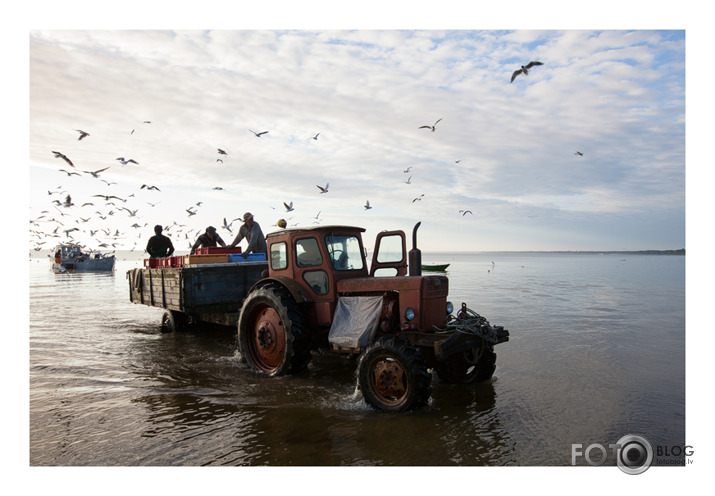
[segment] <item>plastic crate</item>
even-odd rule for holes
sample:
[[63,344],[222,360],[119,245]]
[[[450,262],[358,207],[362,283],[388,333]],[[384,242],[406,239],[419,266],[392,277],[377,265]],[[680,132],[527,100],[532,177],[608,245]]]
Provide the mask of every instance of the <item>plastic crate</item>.
[[169,258],[171,259],[171,267],[179,267],[183,266],[183,256],[173,256]]
[[241,247],[227,248],[229,247],[204,247],[196,249],[195,253],[199,255],[218,254],[230,254],[241,253],[242,251]]
[[266,261],[266,255],[262,253],[250,253],[246,255],[246,258],[244,258],[243,254],[228,254],[228,262],[247,262]]
[[227,263],[229,254],[195,254],[193,255],[185,255],[183,258],[183,265],[199,264],[222,263]]
[[156,268],[161,266],[161,258],[147,258],[149,259],[144,259],[144,267],[147,268]]

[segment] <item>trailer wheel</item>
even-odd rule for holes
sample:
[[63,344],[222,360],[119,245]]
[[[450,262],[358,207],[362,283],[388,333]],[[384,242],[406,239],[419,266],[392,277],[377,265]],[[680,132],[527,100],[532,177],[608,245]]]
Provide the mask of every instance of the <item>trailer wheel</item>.
[[304,326],[303,314],[289,293],[280,286],[268,285],[257,289],[250,293],[243,304],[238,320],[238,342],[241,355],[253,369],[271,376],[277,376],[285,374],[296,374],[305,368],[310,360],[310,338]]
[[384,337],[367,347],[362,353],[358,366],[358,384],[367,403],[375,409],[390,412],[401,412],[421,407],[427,404],[431,393],[431,375],[428,371],[426,363],[422,360],[419,350],[392,337]]
[[169,333],[178,332],[182,330],[188,323],[188,319],[186,315],[180,312],[169,310],[165,310],[162,317],[161,324],[161,333]]
[[453,355],[435,365],[435,370],[440,378],[446,382],[458,384],[464,384],[476,382],[481,382],[491,378],[495,370],[496,355],[493,351],[493,346],[483,341],[479,345],[469,350]]

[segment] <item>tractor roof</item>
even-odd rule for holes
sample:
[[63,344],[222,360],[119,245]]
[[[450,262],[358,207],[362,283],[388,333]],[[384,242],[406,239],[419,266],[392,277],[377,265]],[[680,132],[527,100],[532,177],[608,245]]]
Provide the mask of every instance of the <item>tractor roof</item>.
[[266,235],[266,238],[277,236],[282,236],[288,234],[307,232],[314,232],[351,231],[365,232],[366,229],[361,227],[340,225],[331,225],[329,226],[299,227],[285,229],[278,231],[272,232]]

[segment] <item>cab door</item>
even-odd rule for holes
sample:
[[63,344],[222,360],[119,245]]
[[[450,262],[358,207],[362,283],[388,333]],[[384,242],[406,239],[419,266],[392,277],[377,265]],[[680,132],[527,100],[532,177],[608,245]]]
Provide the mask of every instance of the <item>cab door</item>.
[[370,276],[403,276],[407,274],[407,258],[405,233],[401,230],[397,231],[387,231],[379,233],[376,238],[370,270]]

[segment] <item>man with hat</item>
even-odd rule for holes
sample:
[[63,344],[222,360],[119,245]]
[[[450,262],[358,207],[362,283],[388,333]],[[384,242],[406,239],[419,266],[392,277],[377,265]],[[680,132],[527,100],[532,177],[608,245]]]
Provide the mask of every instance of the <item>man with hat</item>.
[[197,248],[202,247],[216,247],[218,243],[224,248],[226,244],[217,232],[213,226],[208,226],[204,234],[200,235],[192,247],[190,254],[194,254]]
[[267,255],[267,244],[263,233],[258,223],[254,221],[253,215],[249,212],[246,212],[243,216],[243,220],[244,224],[241,226],[235,238],[229,247],[233,248],[244,238],[247,240],[248,244],[247,248],[242,253],[245,259],[249,253],[262,253]]

